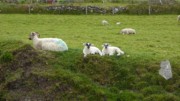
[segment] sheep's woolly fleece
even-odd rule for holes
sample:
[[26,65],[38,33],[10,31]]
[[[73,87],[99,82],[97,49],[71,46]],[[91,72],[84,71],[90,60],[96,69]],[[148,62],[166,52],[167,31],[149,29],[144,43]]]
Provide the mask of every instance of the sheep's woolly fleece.
[[136,34],[136,33],[135,29],[129,28],[125,28],[121,30],[120,33],[124,34],[122,35],[127,34]]
[[117,56],[119,56],[125,53],[119,48],[114,46],[111,46],[107,43],[106,42],[103,46],[102,53],[102,55],[106,55],[106,54],[110,56],[111,56],[117,53]]
[[177,20],[179,23],[180,21],[180,15],[178,15]]
[[32,32],[30,35],[29,39],[32,40],[33,40],[34,47],[37,49],[45,50],[56,51],[64,51],[68,50],[68,46],[67,45],[62,39],[56,38],[38,38],[39,34],[36,32]]

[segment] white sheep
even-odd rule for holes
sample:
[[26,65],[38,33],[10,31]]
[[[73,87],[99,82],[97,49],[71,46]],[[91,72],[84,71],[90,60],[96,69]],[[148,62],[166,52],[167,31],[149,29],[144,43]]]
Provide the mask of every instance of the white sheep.
[[112,46],[107,43],[105,43],[101,46],[103,46],[102,53],[103,56],[107,54],[107,55],[111,56],[115,54],[117,54],[117,56],[119,56],[125,53],[119,48],[114,46]]
[[116,22],[116,25],[120,25],[122,23],[120,22]]
[[32,40],[33,40],[33,44],[35,49],[43,50],[58,51],[64,51],[68,50],[68,46],[67,45],[62,39],[56,38],[39,38],[39,34],[36,32],[31,32],[29,36],[29,39]]
[[102,25],[108,25],[109,24],[108,21],[104,20],[102,20]]
[[180,22],[180,15],[177,16],[177,21]]
[[120,33],[124,34],[122,35],[127,34],[136,34],[136,33],[135,29],[129,28],[125,28],[121,30]]
[[88,54],[100,54],[98,55],[102,56],[102,54],[100,50],[92,44],[90,43],[83,43],[84,47],[83,52],[85,58]]

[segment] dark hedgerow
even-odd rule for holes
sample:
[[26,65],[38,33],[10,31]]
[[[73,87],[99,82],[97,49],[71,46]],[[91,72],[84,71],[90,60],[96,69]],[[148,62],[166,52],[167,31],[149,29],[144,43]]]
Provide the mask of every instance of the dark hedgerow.
[[[150,8],[150,14],[179,14],[180,12],[180,4],[175,4],[173,5],[151,5]],[[149,14],[149,5],[147,4],[140,4],[138,5],[128,5],[127,7],[126,14],[132,14],[145,15]]]
[[[107,8],[95,6],[89,6],[91,5],[86,6],[82,6],[66,5],[50,5],[32,4],[31,5],[27,4],[0,4],[0,13],[5,14],[11,14],[15,13],[22,14],[59,14],[72,14],[76,15],[83,14],[132,14],[145,15],[149,14],[149,5],[146,3],[142,3],[144,4],[132,5],[128,5],[123,7],[119,6],[114,6]],[[180,4],[169,5],[165,4],[167,5],[151,5],[150,13],[153,14],[179,14],[180,12]]]
[[139,5],[129,5],[128,4],[126,13],[129,14],[136,14],[140,15],[144,14],[148,14],[148,5],[146,4],[143,4]]

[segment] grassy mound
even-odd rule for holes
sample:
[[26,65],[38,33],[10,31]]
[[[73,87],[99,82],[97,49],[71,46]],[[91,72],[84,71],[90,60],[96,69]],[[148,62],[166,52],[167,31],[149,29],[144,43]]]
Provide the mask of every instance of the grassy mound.
[[[70,49],[66,52],[56,52],[42,51],[34,50],[30,45],[14,40],[9,40],[0,42],[0,48],[1,46],[0,55],[0,100],[40,100],[51,100],[72,101],[76,100],[81,101],[138,101],[142,100],[147,101],[176,101],[180,100],[179,96],[180,92],[179,84],[180,74],[175,63],[172,63],[173,69],[173,78],[167,81],[158,74],[159,66],[159,62],[149,60],[152,59],[147,57],[149,56],[138,55],[134,57],[128,57],[125,55],[121,57],[112,56],[112,57],[104,56],[106,57],[101,57],[97,55],[93,55],[83,58],[82,50],[74,49]],[[143,60],[140,58],[144,58]]]

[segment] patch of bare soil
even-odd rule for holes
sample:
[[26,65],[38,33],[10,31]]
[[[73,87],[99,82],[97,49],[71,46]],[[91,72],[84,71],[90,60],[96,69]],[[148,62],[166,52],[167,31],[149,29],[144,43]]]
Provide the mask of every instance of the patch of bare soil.
[[[26,94],[32,91],[34,90],[32,89],[36,89],[35,87],[46,85],[48,84],[48,79],[43,77],[41,78],[36,75],[33,75],[32,71],[34,68],[39,69],[43,69],[47,67],[48,66],[47,63],[48,58],[41,54],[45,54],[45,53],[34,50],[30,45],[26,45],[12,52],[13,58],[13,60],[7,63],[4,63],[0,64],[0,90],[8,92],[7,94],[6,92],[6,100],[17,100],[28,99],[32,98],[26,95]],[[38,99],[42,99],[43,97],[38,95],[34,96],[36,95],[31,94],[31,95]],[[4,93],[2,92],[0,92],[0,93]]]

